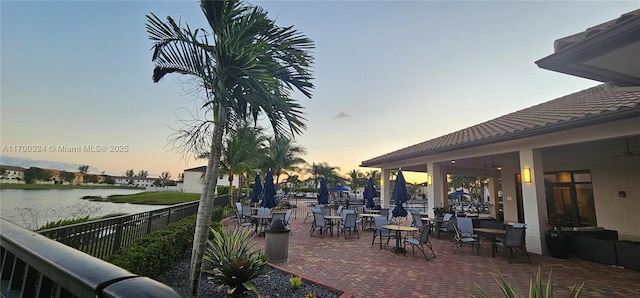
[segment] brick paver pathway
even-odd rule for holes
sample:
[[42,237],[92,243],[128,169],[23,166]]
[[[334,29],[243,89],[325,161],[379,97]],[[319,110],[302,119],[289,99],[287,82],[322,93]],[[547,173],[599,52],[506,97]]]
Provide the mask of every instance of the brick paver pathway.
[[[481,249],[479,255],[472,253],[470,246],[462,246],[454,255],[450,250],[451,242],[447,239],[431,238],[437,258],[426,261],[418,250],[414,256],[409,249],[406,256],[392,253],[393,239],[390,246],[380,250],[377,238],[375,245],[371,246],[372,232],[360,232],[360,238],[345,239],[343,235],[331,237],[310,237],[309,231],[312,221],[303,222],[304,207],[298,213],[297,219],[291,218],[292,232],[289,245],[288,262],[277,265],[300,275],[351,293],[356,297],[468,297],[481,286],[496,297],[502,297],[493,275],[501,272],[523,295],[527,293],[530,279],[534,277],[539,267],[545,284],[549,271],[553,271],[555,293],[559,297],[566,297],[570,289],[573,285],[585,282],[582,297],[640,297],[640,272],[574,259],[558,259],[531,253],[532,264],[524,263],[508,263],[501,251],[492,259],[490,246],[487,242]],[[256,238],[258,248],[264,248],[264,238]],[[403,224],[409,225],[411,221],[407,220]]]

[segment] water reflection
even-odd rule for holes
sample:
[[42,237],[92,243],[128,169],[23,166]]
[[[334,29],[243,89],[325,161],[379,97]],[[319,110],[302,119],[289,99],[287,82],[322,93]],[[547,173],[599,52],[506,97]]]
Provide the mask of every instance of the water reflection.
[[133,214],[162,208],[166,205],[140,205],[124,203],[96,202],[82,199],[83,196],[107,196],[117,194],[130,194],[142,192],[142,190],[122,189],[57,189],[35,190],[11,189],[0,189],[0,217],[6,219],[26,228],[34,229],[43,225],[50,221],[56,221],[62,219],[88,216],[93,217],[116,213],[122,213]]

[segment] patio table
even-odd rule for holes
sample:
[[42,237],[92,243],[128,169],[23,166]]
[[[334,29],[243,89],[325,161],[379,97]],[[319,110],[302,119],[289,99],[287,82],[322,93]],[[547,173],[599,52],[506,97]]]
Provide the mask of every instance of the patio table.
[[259,235],[257,236],[259,237],[264,236],[264,233],[262,233],[258,234],[258,226],[265,220],[269,220],[272,219],[272,215],[270,214],[267,215],[252,215],[251,218],[253,219],[254,225],[255,226],[254,233]]
[[368,230],[376,230],[371,225],[373,222],[373,218],[381,216],[380,214],[370,214],[366,213],[364,214],[359,214],[362,220],[362,229],[364,232],[365,228],[365,224],[369,224],[369,226]]
[[[496,236],[497,235],[504,235],[506,234],[506,230],[499,229],[483,228],[474,228],[474,232],[485,234],[489,234],[491,239],[492,245],[491,250],[492,248],[492,257],[495,257],[495,252],[494,247]],[[478,237],[478,250],[479,252],[480,244],[480,237]]]
[[[328,215],[323,217],[325,220],[329,220],[331,225],[336,226],[337,226],[335,222],[336,221],[340,220],[342,218],[341,216],[333,215]],[[331,229],[330,232],[330,236],[333,236],[333,229]]]
[[396,254],[400,252],[404,252],[404,248],[400,247],[401,240],[402,238],[402,234],[400,234],[404,231],[405,232],[418,231],[418,228],[414,227],[407,226],[394,224],[395,225],[385,225],[381,228],[391,230],[396,232],[396,243],[394,249],[394,251]]

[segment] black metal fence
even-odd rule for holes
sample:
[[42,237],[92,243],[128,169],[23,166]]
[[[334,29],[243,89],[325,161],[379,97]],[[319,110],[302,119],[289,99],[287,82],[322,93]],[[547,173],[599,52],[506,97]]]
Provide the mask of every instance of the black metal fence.
[[[172,223],[197,213],[199,202],[183,203],[156,210],[130,215],[121,216],[44,230],[38,233],[95,257],[102,258],[115,252],[120,248],[128,245],[139,239]],[[229,200],[226,195],[215,199],[215,205],[226,206]]]

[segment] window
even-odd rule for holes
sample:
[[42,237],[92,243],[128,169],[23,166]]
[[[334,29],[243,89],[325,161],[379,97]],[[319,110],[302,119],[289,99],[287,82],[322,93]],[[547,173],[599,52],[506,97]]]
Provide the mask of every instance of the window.
[[554,215],[559,216],[564,220],[564,226],[574,227],[575,226],[597,226],[591,176],[589,171],[565,171],[557,172],[545,173],[545,184],[547,203],[547,210],[549,218]]

